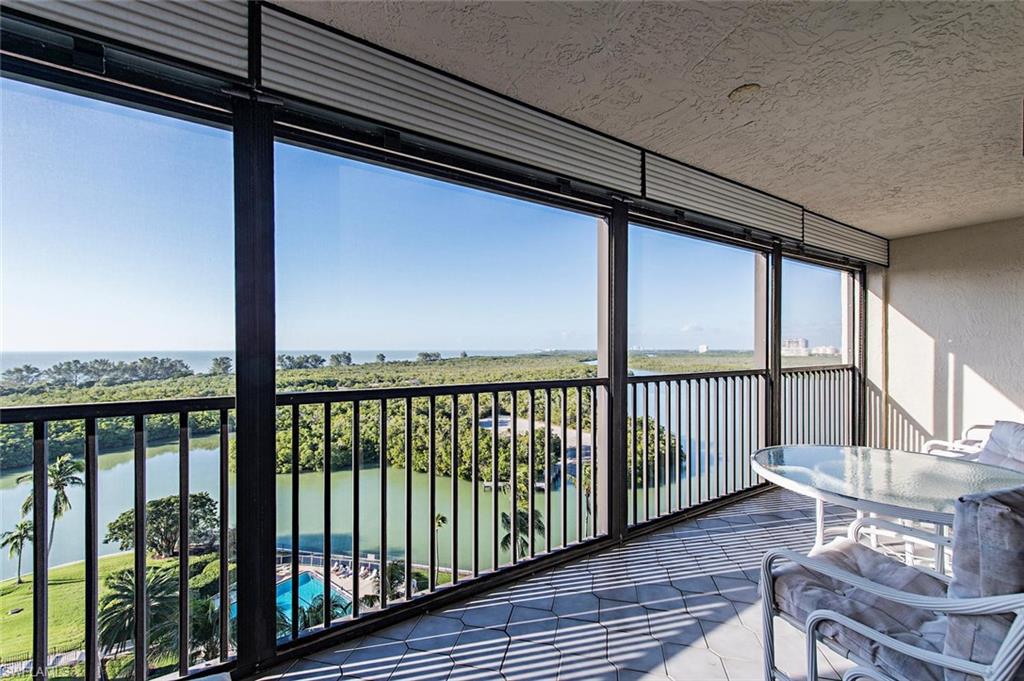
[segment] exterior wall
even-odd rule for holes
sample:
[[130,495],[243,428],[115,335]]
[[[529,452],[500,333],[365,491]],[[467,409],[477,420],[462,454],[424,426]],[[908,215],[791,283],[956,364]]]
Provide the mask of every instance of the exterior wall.
[[967,426],[1000,419],[1024,422],[1024,217],[895,240],[891,242],[891,266],[888,271],[874,268],[869,274],[868,383],[869,443],[918,450],[928,438],[953,439]]

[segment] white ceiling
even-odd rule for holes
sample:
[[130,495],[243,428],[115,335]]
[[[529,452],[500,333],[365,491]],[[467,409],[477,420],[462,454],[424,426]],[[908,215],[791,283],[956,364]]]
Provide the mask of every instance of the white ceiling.
[[895,237],[1024,215],[1024,2],[978,3],[929,2],[773,3],[729,2],[472,2],[279,0],[290,9],[518,99],[647,148],[762,189],[883,236]]

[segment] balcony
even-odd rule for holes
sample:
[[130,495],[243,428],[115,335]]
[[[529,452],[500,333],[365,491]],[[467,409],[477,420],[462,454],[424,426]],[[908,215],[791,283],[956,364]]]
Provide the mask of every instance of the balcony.
[[[623,544],[537,573],[459,603],[350,640],[267,671],[260,679],[300,680],[350,678],[429,679],[700,679],[706,681],[762,681],[761,616],[757,586],[763,546],[784,547],[806,552],[814,542],[814,508],[806,499],[780,490],[766,490],[754,496],[644,534]],[[803,634],[793,629],[778,630],[777,665],[793,678],[803,678],[805,648]],[[853,664],[824,648],[818,665],[823,679],[839,679]],[[829,514],[829,525],[847,525],[853,514],[838,508]]]
[[[901,449],[917,455],[977,424],[1024,420],[1024,372],[1017,347],[1024,320],[1024,209],[1020,155],[1021,14],[1012,2],[976,8],[852,5],[518,4],[224,2],[127,3],[6,1],[1,12],[4,185],[0,406],[0,678],[165,679],[669,679],[742,681],[765,678],[759,569],[766,550],[807,551],[861,519],[852,510],[789,493],[759,477],[751,459],[767,447],[807,444]],[[947,575],[945,525],[934,519],[881,547],[891,557]],[[82,342],[99,347],[187,347],[198,336],[208,365],[193,371],[180,356],[45,358]],[[797,628],[777,627],[775,662],[794,681],[807,677],[806,638]],[[854,665],[819,645],[819,677],[840,680]],[[909,547],[928,532],[941,546],[931,555]],[[458,350],[470,338],[491,351]]]

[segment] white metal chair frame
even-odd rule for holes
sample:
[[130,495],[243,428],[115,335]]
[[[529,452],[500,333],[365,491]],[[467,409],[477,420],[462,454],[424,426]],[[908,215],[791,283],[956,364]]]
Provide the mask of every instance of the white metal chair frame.
[[[835,622],[881,645],[923,662],[979,677],[984,681],[1010,681],[1024,659],[1024,593],[974,598],[952,598],[928,597],[883,586],[863,577],[835,567],[821,560],[790,550],[780,549],[767,552],[762,560],[760,592],[762,600],[764,658],[764,681],[791,681],[788,676],[776,668],[774,656],[774,620],[777,616],[807,633],[807,681],[817,681],[817,643],[819,639],[833,650],[856,663],[858,667],[848,671],[843,680],[868,679],[875,681],[898,681],[874,668],[872,664],[827,638],[819,637],[818,628],[825,622]],[[1014,620],[992,663],[987,665],[919,648],[894,639],[840,613],[829,610],[815,610],[802,622],[776,609],[772,568],[778,560],[787,560],[846,584],[896,603],[937,613],[971,615],[1014,614]],[[850,528],[850,536],[855,539],[863,526],[888,522],[873,518],[857,520]],[[929,533],[921,532],[921,539],[934,538]]]
[[[950,441],[937,439],[930,440],[924,443],[923,452],[943,456],[951,456],[960,457],[978,454],[983,449],[994,426],[993,424],[975,424],[963,429],[960,439]],[[974,431],[988,431],[986,432],[976,432]]]

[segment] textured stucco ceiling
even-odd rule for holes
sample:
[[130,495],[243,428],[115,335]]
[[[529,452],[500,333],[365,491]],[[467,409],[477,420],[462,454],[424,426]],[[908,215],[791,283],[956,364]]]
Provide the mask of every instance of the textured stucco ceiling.
[[328,2],[282,0],[290,9],[526,102],[663,154],[747,183],[884,236],[894,237],[1024,215],[1024,158],[1022,154],[1022,99],[1024,95],[1024,3],[946,3],[524,2],[435,2],[425,1]]

